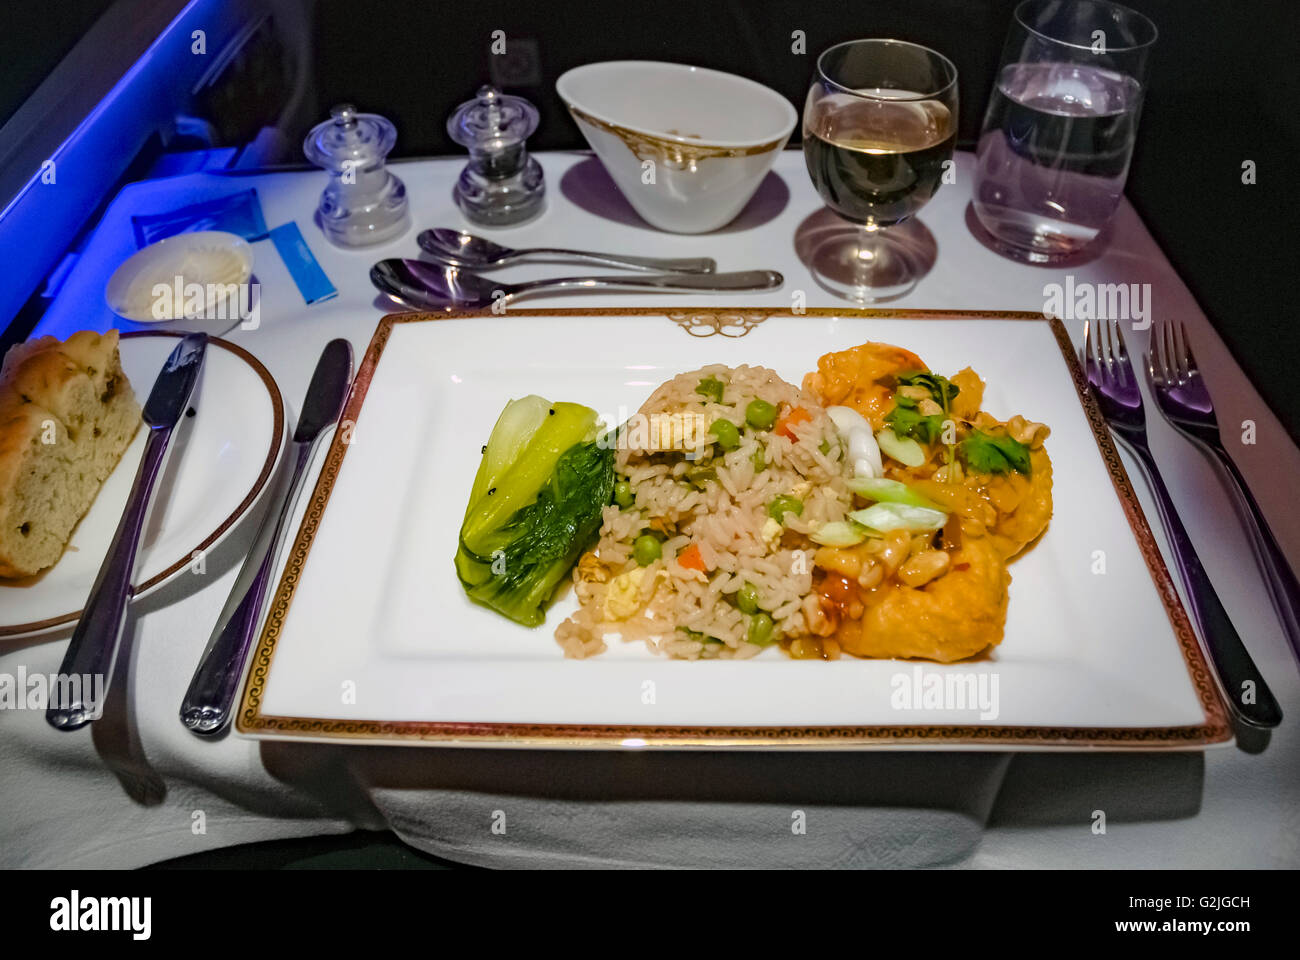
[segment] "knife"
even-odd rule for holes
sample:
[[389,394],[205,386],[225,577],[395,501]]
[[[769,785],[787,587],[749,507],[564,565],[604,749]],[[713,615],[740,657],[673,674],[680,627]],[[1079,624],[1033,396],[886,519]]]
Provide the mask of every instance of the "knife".
[[279,508],[272,498],[255,540],[193,676],[180,708],[180,721],[197,736],[212,736],[221,732],[231,720],[233,703],[243,674],[278,555],[287,530],[287,524],[322,433],[339,419],[350,383],[354,361],[349,341],[337,338],[326,345],[313,374],[291,445],[295,462],[289,482],[278,494]]
[[45,719],[55,728],[67,731],[76,730],[97,718],[104,704],[95,701],[95,691],[106,697],[117,659],[140,536],[174,430],[190,404],[205,355],[207,336],[201,333],[186,335],[169,356],[153,387],[143,410],[143,421],[149,430],[146,446],[125,509],[58,671],[68,696],[52,698]]

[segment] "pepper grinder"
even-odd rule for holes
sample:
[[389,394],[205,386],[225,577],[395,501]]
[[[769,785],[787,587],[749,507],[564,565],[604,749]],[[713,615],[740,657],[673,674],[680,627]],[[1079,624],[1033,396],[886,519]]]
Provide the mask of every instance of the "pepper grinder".
[[469,150],[470,160],[458,179],[453,192],[455,202],[469,220],[488,226],[503,226],[520,223],[537,215],[542,210],[545,190],[542,170],[538,161],[527,153],[525,141],[537,128],[539,115],[535,107],[524,98],[503,94],[489,84],[480,88],[475,99],[461,104],[447,121],[447,130],[452,139]]
[[396,130],[391,122],[376,114],[358,113],[350,103],[332,107],[331,119],[313,127],[303,143],[308,160],[330,173],[330,181],[321,196],[317,212],[320,225],[329,240],[340,247],[356,247],[379,243],[399,236],[409,228],[408,202],[404,183],[385,168],[385,159],[395,144]]

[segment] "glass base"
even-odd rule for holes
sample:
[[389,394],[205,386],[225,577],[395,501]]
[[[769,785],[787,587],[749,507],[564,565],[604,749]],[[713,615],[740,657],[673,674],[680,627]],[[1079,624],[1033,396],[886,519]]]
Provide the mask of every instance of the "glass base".
[[873,231],[845,224],[844,229],[834,231],[819,242],[812,252],[810,266],[814,277],[821,286],[840,297],[858,303],[880,303],[902,298],[914,288],[920,276],[917,262],[906,245],[891,237],[888,229]]
[[999,252],[1010,259],[1037,265],[1065,264],[1078,258],[1091,244],[1091,238],[1085,241],[1060,238],[1045,234],[996,234],[989,230],[988,237],[991,245]]
[[978,234],[988,246],[1010,259],[1036,265],[1066,265],[1085,257],[1097,249],[1106,230],[1106,223],[1099,226],[1087,225],[1050,218],[1037,214],[974,201],[970,206],[980,230]]

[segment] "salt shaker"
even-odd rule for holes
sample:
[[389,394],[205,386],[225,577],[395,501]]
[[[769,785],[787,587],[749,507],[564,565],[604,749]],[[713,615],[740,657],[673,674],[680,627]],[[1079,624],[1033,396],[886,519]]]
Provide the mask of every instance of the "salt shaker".
[[317,212],[321,227],[330,241],[343,247],[358,247],[382,242],[399,236],[409,228],[408,202],[404,183],[385,168],[385,159],[395,144],[396,130],[391,122],[376,114],[358,113],[351,104],[342,104],[331,109],[331,119],[313,127],[303,143],[308,160],[330,173],[330,181],[321,196]]
[[518,223],[537,215],[542,210],[545,190],[542,170],[537,160],[527,153],[525,141],[536,129],[540,117],[536,108],[524,98],[503,94],[493,86],[482,86],[475,98],[460,105],[447,122],[448,133],[453,140],[469,150],[470,158],[453,191],[455,201],[467,218],[477,223],[489,226],[504,226]]

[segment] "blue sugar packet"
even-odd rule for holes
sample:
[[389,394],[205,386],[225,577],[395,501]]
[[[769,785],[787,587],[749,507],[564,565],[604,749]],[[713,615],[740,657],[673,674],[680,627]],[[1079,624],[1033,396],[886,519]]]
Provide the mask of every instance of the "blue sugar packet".
[[221,198],[194,204],[161,214],[135,215],[131,218],[137,246],[141,248],[158,241],[180,233],[213,230],[233,233],[251,242],[265,238],[268,232],[256,189],[251,188]]
[[337,295],[337,291],[312,254],[296,223],[291,221],[270,231],[269,236],[308,305],[332,298]]

